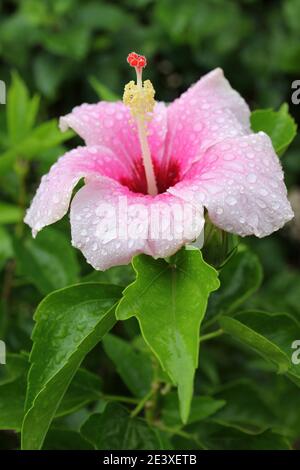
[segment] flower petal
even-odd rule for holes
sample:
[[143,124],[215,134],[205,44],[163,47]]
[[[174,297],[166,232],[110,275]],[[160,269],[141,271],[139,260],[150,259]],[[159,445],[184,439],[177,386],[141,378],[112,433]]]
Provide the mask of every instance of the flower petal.
[[[71,203],[71,219],[72,241],[73,245],[81,250],[89,263],[96,269],[103,270],[115,265],[128,264],[134,255],[143,253],[156,257],[166,257],[174,253],[185,243],[196,238],[200,233],[204,223],[203,210],[197,210],[190,204],[185,204],[179,199],[169,194],[163,194],[153,197],[140,195],[133,193],[123,186],[111,180],[88,180],[86,186],[79,190]],[[180,213],[186,207],[191,220],[184,216],[180,218]],[[186,219],[186,227],[179,223]]]
[[250,112],[246,103],[240,95],[233,89],[225,78],[222,70],[218,68],[206,75],[191,87],[168,107],[168,136],[166,146],[167,157],[166,162],[170,159],[180,162],[181,174],[185,173],[193,162],[198,160],[208,147],[227,138],[244,135],[250,133]]
[[[103,101],[96,104],[84,104],[74,108],[72,112],[64,117],[60,118],[60,127],[63,132],[69,127],[76,131],[85,141],[87,145],[104,145],[111,149],[114,153],[125,161],[134,168],[141,158],[141,151],[136,126],[133,121],[129,108],[120,102],[107,102]],[[167,131],[167,113],[165,103],[156,103],[153,113],[152,119],[148,122],[148,138],[151,154],[154,161],[159,163],[163,155],[166,131]]]
[[280,228],[293,217],[293,212],[287,197],[287,191],[283,179],[283,174],[279,160],[273,149],[270,138],[266,134],[260,133],[233,139],[228,139],[210,148],[199,162],[193,165],[182,182],[169,189],[170,193],[201,206],[202,204],[207,208],[211,219],[215,225],[227,231],[244,236],[254,234],[259,237],[266,236]]
[[49,173],[43,176],[39,187],[25,218],[25,222],[32,228],[34,236],[44,227],[55,222],[63,217],[68,209],[73,189],[81,178],[89,175],[102,176],[110,178],[126,178],[130,173],[128,169],[124,163],[118,159],[112,151],[102,146],[95,146],[91,147],[79,147],[67,153],[58,160],[51,168]]

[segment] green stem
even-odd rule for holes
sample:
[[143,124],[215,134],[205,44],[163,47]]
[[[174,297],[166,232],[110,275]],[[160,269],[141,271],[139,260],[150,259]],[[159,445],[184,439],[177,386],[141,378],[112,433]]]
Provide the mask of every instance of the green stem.
[[131,413],[131,417],[135,417],[136,416],[142,411],[146,404],[151,398],[155,392],[155,390],[151,389],[140,401]]
[[172,435],[176,435],[185,438],[185,439],[194,441],[197,445],[203,448],[204,447],[203,445],[195,435],[186,432],[178,428],[173,428],[166,426],[163,424],[159,422],[154,422],[153,425],[162,431]]
[[204,335],[200,336],[200,343],[204,341],[211,340],[209,339],[215,338],[222,335],[225,332],[221,329],[219,329],[213,332],[209,333],[208,333]]
[[139,403],[139,399],[128,397],[113,395],[101,394],[100,396],[103,400],[110,401],[122,402],[132,404],[137,404]]

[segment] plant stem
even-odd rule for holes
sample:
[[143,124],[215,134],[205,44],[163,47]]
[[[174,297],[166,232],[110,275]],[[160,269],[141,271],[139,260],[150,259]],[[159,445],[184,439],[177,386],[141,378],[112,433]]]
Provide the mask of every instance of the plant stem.
[[153,395],[155,392],[155,390],[151,389],[140,401],[131,413],[131,417],[134,417],[138,415],[143,409],[148,400],[150,400]]
[[200,336],[200,343],[222,335],[225,332],[221,329],[219,329],[213,332],[209,333],[208,333],[204,335]]
[[139,403],[139,399],[134,398],[130,397],[126,397],[122,396],[114,395],[101,394],[100,397],[101,398],[108,401],[118,401],[131,404],[137,404]]
[[168,433],[172,435],[176,435],[185,438],[185,439],[194,441],[197,445],[203,448],[204,447],[196,436],[187,432],[184,431],[178,428],[173,428],[166,426],[159,422],[155,422],[157,423],[153,423],[153,425],[162,431]]

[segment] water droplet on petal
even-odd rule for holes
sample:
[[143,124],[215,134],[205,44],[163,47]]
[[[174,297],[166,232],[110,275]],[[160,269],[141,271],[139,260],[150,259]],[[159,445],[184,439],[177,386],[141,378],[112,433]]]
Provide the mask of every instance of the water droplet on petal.
[[265,189],[263,188],[259,190],[259,194],[263,196],[267,196],[268,195],[268,191]]
[[235,205],[237,202],[237,201],[233,196],[229,196],[226,198],[226,202],[231,206]]
[[266,206],[265,202],[259,199],[256,201],[258,206],[263,209],[267,207]]
[[247,176],[247,180],[251,183],[255,183],[257,179],[257,176],[253,173],[249,173]]

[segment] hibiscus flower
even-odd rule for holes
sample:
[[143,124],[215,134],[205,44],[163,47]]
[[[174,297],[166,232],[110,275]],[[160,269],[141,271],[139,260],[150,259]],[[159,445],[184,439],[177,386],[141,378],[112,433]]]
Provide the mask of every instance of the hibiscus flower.
[[[103,270],[115,265],[127,264],[133,256],[142,253],[156,257],[168,257],[189,241],[196,239],[203,230],[205,208],[212,223],[225,231],[243,236],[252,235],[263,237],[277,230],[293,217],[284,182],[282,168],[269,137],[263,132],[253,133],[250,128],[250,110],[243,98],[231,87],[219,67],[203,77],[170,105],[154,101],[154,90],[150,80],[142,81],[142,71],[146,64],[146,58],[133,53],[128,56],[128,63],[136,69],[137,81],[126,84],[123,102],[102,102],[78,106],[69,114],[60,119],[61,131],[72,128],[84,139],[85,145],[68,152],[57,161],[43,178],[24,220],[31,227],[34,236],[44,227],[57,221],[67,213],[75,186],[84,177],[84,184],[72,199],[70,212],[72,244],[81,250],[89,263],[96,269]],[[120,223],[116,229],[116,214]]]

